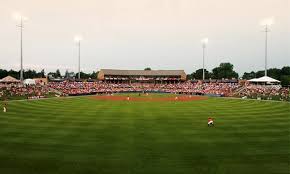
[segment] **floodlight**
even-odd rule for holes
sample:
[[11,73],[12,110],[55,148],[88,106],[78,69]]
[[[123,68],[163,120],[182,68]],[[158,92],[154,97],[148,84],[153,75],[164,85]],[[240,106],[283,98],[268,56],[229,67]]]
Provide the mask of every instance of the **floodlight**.
[[262,20],[261,19],[260,25],[265,26],[270,26],[274,24],[275,20],[275,18],[273,17],[268,17],[270,18],[266,18]]
[[74,37],[74,41],[77,42],[79,42],[83,40],[82,36],[78,35]]

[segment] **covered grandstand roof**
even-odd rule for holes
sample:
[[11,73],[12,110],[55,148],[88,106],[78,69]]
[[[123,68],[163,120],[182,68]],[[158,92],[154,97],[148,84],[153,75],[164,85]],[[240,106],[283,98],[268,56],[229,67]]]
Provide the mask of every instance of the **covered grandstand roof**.
[[127,76],[180,76],[185,74],[184,70],[126,70],[108,69],[101,69],[100,72],[101,70],[104,74],[105,75],[110,75]]
[[263,77],[251,79],[252,80],[248,80],[249,82],[253,82],[260,83],[258,82],[265,83],[280,83],[280,81],[267,76],[263,76]]
[[18,83],[21,81],[19,80],[18,80],[15,78],[11,76],[8,76],[0,80],[0,82],[5,83]]

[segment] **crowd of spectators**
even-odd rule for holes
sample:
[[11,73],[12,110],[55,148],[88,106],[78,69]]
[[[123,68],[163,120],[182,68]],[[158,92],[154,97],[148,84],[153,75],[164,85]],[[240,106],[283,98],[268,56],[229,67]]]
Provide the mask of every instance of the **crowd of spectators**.
[[0,85],[0,97],[4,95],[8,97],[15,96],[20,96],[33,99],[46,97],[50,92],[59,93],[57,96],[78,95],[99,94],[97,93],[106,94],[126,92],[140,92],[138,93],[157,92],[183,94],[204,95],[208,95],[230,97],[236,97],[247,98],[260,99],[273,100],[271,99],[280,100],[289,100],[289,88],[283,88],[277,85],[254,85],[248,84],[242,85],[238,83],[229,83],[213,82],[209,83],[193,82],[189,81],[181,83],[169,84],[140,83],[121,83],[117,84],[102,82],[73,82],[66,81],[62,82],[50,82],[46,85],[30,85],[26,86],[20,85]]
[[45,98],[49,93],[49,89],[47,86],[37,85],[5,85],[7,86],[2,85],[0,88],[0,97],[10,98],[13,97],[20,97],[24,98],[31,99]]
[[262,99],[269,100],[275,99],[278,100],[284,100],[288,101],[289,99],[289,88],[282,88],[281,86],[277,85],[255,85],[251,84],[249,85],[245,85],[237,94],[239,97],[246,98]]
[[240,86],[236,83],[193,83],[189,81],[188,82],[171,84],[164,84],[142,83],[124,83],[116,84],[101,82],[52,82],[48,84],[49,87],[60,91],[68,95],[79,95],[83,94],[104,93],[108,93],[129,92],[158,92],[175,93],[182,94],[180,93],[193,94],[198,94],[202,95],[209,94],[223,96],[230,96],[232,92]]

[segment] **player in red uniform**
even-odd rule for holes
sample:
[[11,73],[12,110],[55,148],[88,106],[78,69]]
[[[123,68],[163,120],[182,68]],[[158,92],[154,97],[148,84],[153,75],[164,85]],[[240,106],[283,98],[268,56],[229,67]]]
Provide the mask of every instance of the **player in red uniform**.
[[208,128],[210,126],[214,126],[214,122],[212,118],[210,116],[208,119]]

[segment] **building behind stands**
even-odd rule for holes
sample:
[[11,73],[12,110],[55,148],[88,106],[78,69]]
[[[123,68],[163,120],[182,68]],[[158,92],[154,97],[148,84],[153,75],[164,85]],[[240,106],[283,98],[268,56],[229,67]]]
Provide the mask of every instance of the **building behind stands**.
[[149,83],[162,84],[177,83],[186,81],[186,73],[182,70],[127,70],[107,69],[101,69],[98,74],[98,80],[100,80],[109,83]]

